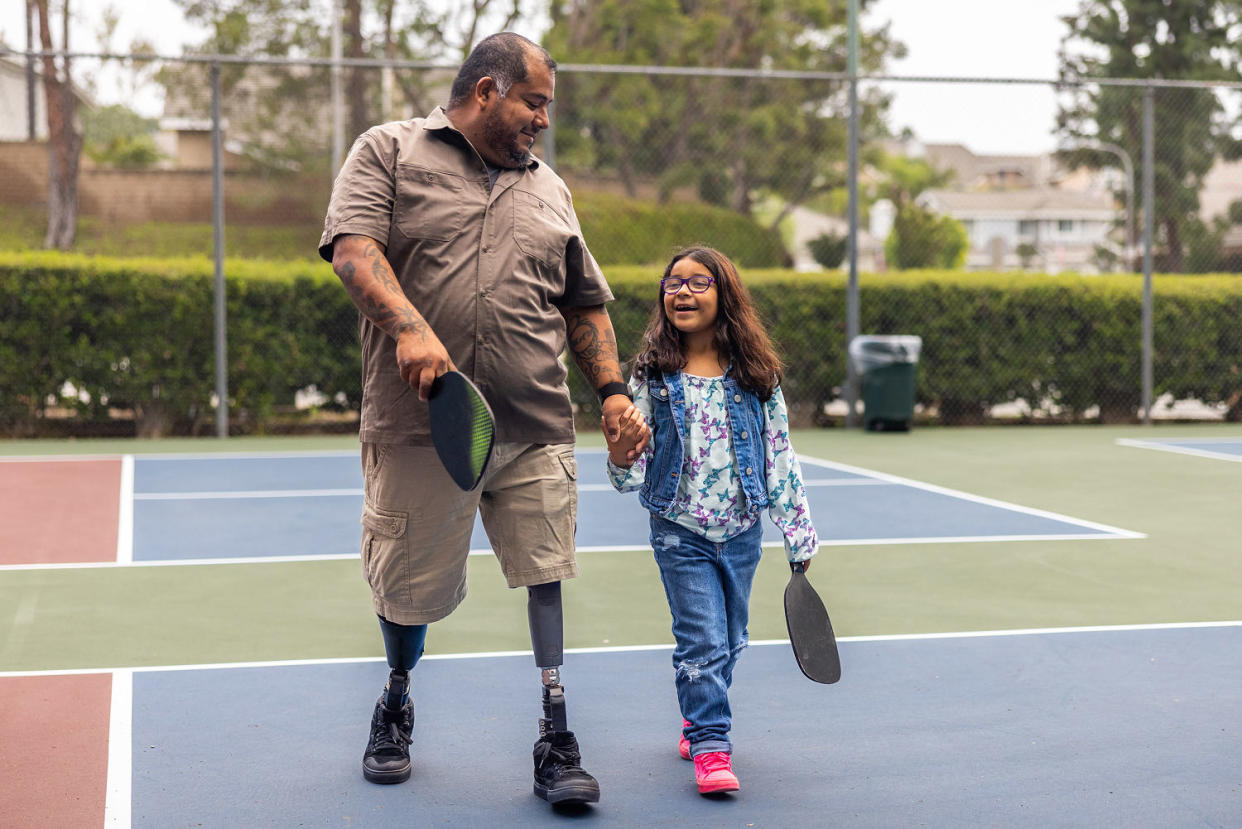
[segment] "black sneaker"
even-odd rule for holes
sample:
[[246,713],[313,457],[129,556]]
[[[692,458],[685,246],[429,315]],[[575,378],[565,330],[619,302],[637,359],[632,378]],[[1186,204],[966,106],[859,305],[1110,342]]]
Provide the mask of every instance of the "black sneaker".
[[580,766],[581,760],[578,744],[572,731],[546,733],[534,744],[534,794],[552,804],[567,803],[593,803],[599,800],[599,783]]
[[411,767],[409,749],[412,739],[414,716],[412,701],[407,702],[401,709],[394,711],[386,707],[382,695],[375,705],[368,744],[363,758],[363,774],[368,781],[381,784],[402,783],[410,777]]

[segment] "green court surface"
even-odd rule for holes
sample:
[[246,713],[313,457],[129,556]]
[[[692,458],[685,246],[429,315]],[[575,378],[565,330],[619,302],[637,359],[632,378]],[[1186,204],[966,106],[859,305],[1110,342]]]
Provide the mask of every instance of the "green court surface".
[[[807,455],[1143,533],[1146,538],[835,546],[822,548],[809,575],[830,609],[838,636],[1242,620],[1242,559],[1237,554],[1242,528],[1242,464],[1121,446],[1117,438],[1242,437],[1242,423],[1142,426],[918,428],[909,433],[867,433],[837,429],[794,432],[795,449]],[[382,656],[382,647],[357,560],[297,562],[0,570],[0,672]],[[648,549],[581,554],[581,577],[565,586],[566,647],[575,648],[671,643],[667,605]],[[470,595],[456,613],[433,627],[426,649],[431,654],[528,650],[524,596],[506,588],[495,561],[486,556],[471,558]],[[293,451],[354,448],[352,437],[326,438],[132,441],[0,442],[0,456]],[[780,594],[789,573],[778,551],[768,551],[754,587],[750,633],[753,640],[786,638]],[[831,512],[812,516],[821,527],[835,520]],[[589,434],[580,443],[601,446],[599,435]]]

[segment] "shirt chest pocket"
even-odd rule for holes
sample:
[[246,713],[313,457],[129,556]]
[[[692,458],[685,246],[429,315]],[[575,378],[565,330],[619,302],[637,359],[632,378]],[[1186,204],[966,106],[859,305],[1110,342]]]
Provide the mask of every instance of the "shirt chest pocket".
[[464,212],[462,200],[464,182],[461,177],[448,173],[399,163],[397,170],[396,189],[395,226],[407,238],[435,241],[452,241],[462,230]]
[[556,269],[562,263],[569,240],[574,234],[568,224],[547,202],[531,193],[514,189],[512,202],[514,211],[514,237],[517,247],[526,255],[537,260],[549,268]]

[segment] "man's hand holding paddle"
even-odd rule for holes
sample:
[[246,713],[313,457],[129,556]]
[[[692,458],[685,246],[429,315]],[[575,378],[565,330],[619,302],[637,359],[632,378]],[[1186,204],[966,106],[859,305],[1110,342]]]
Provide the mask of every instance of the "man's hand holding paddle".
[[397,335],[396,357],[401,377],[413,390],[417,391],[420,400],[427,401],[435,378],[456,368],[441,341],[423,320],[420,324],[410,324],[403,327]]

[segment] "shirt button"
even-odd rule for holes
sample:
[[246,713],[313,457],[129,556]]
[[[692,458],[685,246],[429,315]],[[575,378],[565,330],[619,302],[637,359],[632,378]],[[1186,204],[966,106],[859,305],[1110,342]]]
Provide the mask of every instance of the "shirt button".
[[487,253],[491,251],[489,247],[485,245],[481,249],[483,253]]
[[740,395],[741,394],[735,394],[734,397],[734,401],[740,403],[742,399]]
[[748,433],[747,431],[743,431],[740,437],[744,440],[748,439]]
[[663,397],[667,397],[668,393],[667,389],[661,389],[660,393],[662,398]]
[[753,470],[750,466],[746,468],[746,472],[745,474],[749,475],[753,474]]

